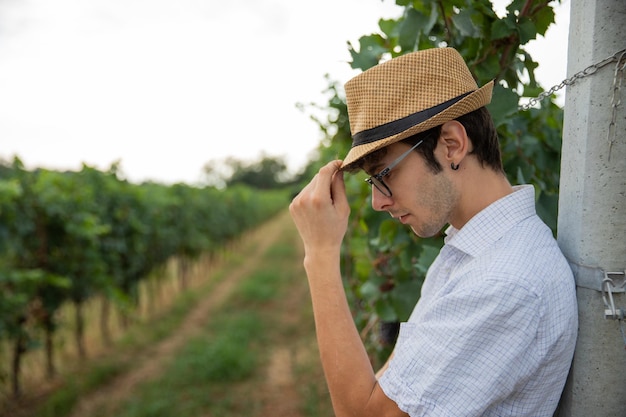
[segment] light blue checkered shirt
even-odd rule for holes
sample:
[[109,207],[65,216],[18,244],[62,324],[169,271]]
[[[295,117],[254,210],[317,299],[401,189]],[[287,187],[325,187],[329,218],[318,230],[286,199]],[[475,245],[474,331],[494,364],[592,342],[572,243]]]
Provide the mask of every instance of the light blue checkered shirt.
[[550,230],[536,215],[533,186],[515,187],[515,192],[494,203],[476,215],[460,231],[449,227],[444,247],[428,271],[419,301],[407,323],[402,323],[393,358],[379,382],[383,391],[411,416],[514,416],[551,417],[557,405],[568,373],[574,350],[577,331],[577,308],[573,275]]

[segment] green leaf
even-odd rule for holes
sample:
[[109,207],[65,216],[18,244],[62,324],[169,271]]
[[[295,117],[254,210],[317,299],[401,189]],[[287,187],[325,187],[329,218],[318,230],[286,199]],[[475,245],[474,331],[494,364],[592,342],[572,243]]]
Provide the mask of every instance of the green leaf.
[[422,250],[419,256],[415,267],[421,272],[425,275],[428,269],[438,255],[440,251],[442,244],[441,239],[423,239]]
[[537,215],[554,231],[557,227],[558,198],[558,195],[552,194],[552,195],[545,192],[540,192],[539,197],[536,204]]
[[527,182],[527,181],[522,170],[521,166],[518,166],[516,178],[517,178],[517,183],[520,184],[526,184]]
[[480,31],[478,27],[474,24],[471,17],[473,12],[472,8],[468,8],[460,11],[459,13],[452,16],[452,21],[454,25],[459,31],[460,34],[465,37],[476,37],[480,35]]
[[534,22],[525,16],[524,18],[520,18],[518,25],[518,29],[520,44],[524,45],[529,41],[536,38],[537,33],[537,29]]
[[555,14],[553,8],[549,7],[542,7],[538,12],[533,15],[534,24],[536,28],[536,32],[541,35],[544,36],[548,28],[551,24],[555,22]]
[[359,39],[360,51],[355,50],[350,43],[350,53],[353,60],[351,64],[352,68],[356,69],[360,69],[364,71],[378,64],[381,56],[387,51],[384,45],[385,41],[379,34],[372,34],[374,35],[363,36]]
[[496,20],[493,24],[491,28],[491,39],[494,40],[500,39],[508,37],[514,33],[516,29],[514,24],[508,17],[503,19]]
[[[538,68],[539,64],[533,60],[531,56],[528,53],[524,52],[524,56],[523,65],[527,72],[529,77],[529,84],[525,87],[535,87],[539,88],[537,84],[534,71]],[[530,93],[536,95],[537,95],[542,91],[535,93]]]
[[474,71],[475,75],[482,84],[493,79],[497,76],[500,70],[500,65],[499,58],[496,54],[491,54],[478,65],[474,67]]
[[399,29],[397,28],[401,25],[397,20],[389,19],[380,19],[378,23],[378,25],[381,30],[387,37],[388,38],[394,37],[397,32]]
[[505,88],[499,85],[495,85],[493,91],[492,101],[487,107],[493,118],[496,127],[504,123],[505,123],[507,117],[518,111],[518,105],[519,97],[513,90]]
[[432,2],[430,9],[425,15],[428,16],[428,20],[425,22],[421,28],[421,33],[426,36],[430,36],[433,29],[438,20],[439,16],[439,11],[437,2]]
[[492,8],[492,4],[490,0],[482,0],[478,1],[472,1],[472,5],[476,12],[478,12],[477,14],[485,18],[490,19],[497,19],[497,16],[495,12]]
[[372,281],[367,281],[362,284],[359,289],[359,293],[363,299],[374,299],[380,295],[379,286]]
[[376,302],[375,307],[375,311],[380,320],[385,321],[397,321],[398,319],[396,312],[390,303],[385,300],[381,299]]
[[428,22],[428,17],[419,12],[414,9],[409,9],[406,14],[405,18],[401,24],[398,42],[403,51],[410,51],[414,50],[419,36],[422,30],[422,28],[426,26]]
[[525,4],[528,0],[514,0],[506,7],[507,13],[508,11],[508,16],[515,16],[521,11]]
[[525,85],[523,91],[523,96],[526,97],[534,98],[536,97],[543,92],[542,88],[538,86]]
[[397,316],[401,321],[405,321],[409,318],[410,314],[414,308],[416,303],[420,296],[423,280],[415,279],[397,283],[390,295],[391,297],[391,303]]

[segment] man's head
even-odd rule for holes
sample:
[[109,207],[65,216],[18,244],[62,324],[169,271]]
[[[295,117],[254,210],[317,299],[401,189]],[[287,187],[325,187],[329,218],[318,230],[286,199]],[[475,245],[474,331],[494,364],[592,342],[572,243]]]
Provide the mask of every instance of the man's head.
[[410,226],[418,236],[425,237],[434,235],[447,223],[460,228],[477,212],[512,190],[503,171],[497,134],[491,117],[485,106],[490,103],[493,81],[479,89],[461,56],[452,48],[438,48],[405,55],[374,67],[346,83],[346,95],[353,139],[353,146],[343,162],[342,169],[350,171],[362,169],[371,175],[367,180],[372,186],[372,206],[375,210],[388,212],[402,223]]
[[[361,159],[372,153],[389,145],[404,140],[415,140],[416,135],[429,137],[436,134],[436,129],[446,122],[463,118],[467,119],[464,125],[470,138],[474,140],[483,135],[480,129],[473,129],[487,121],[494,127],[486,110],[481,110],[475,115],[470,115],[490,102],[493,82],[479,88],[459,53],[451,48],[434,48],[401,56],[369,69],[346,83],[345,87],[348,111],[353,139],[353,146],[343,162],[342,169],[350,170],[363,165]],[[436,162],[428,159],[428,143],[422,151],[436,170]],[[488,166],[492,166],[493,157],[482,158]],[[497,147],[496,129],[491,129],[493,133],[488,134],[490,140],[495,137]],[[499,150],[497,157],[499,163]]]

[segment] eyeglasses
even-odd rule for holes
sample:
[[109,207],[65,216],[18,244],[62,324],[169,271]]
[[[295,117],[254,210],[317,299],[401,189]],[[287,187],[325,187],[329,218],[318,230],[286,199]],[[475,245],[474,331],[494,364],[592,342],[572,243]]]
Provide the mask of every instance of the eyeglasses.
[[371,176],[365,179],[366,182],[375,187],[386,197],[391,197],[392,193],[389,187],[384,183],[383,178],[396,166],[415,149],[424,141],[422,139],[412,147],[401,155],[388,166],[381,171],[377,174]]

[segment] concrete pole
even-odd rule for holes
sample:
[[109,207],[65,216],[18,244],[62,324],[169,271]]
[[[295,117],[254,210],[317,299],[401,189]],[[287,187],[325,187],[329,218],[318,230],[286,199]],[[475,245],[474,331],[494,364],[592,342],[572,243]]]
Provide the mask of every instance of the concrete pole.
[[[574,361],[557,415],[561,417],[626,417],[626,350],[620,327],[626,332],[626,322],[613,318],[605,306],[604,298],[609,299],[608,291],[603,299],[603,280],[608,276],[617,287],[611,286],[616,312],[626,313],[626,294],[623,287],[626,264],[626,74],[616,98],[621,98],[621,104],[615,108],[612,104],[616,63],[610,63],[593,74],[578,80],[566,89],[558,226],[558,242],[570,262],[576,278],[579,309],[579,332]],[[571,0],[567,77],[626,48],[626,0]],[[605,272],[618,272],[605,276]]]

